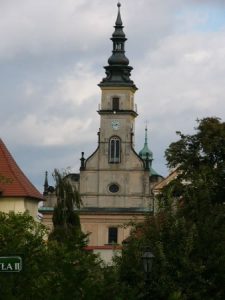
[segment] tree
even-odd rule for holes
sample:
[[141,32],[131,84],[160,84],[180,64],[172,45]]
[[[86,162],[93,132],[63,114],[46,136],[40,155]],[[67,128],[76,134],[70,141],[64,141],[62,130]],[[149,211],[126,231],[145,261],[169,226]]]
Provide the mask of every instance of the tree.
[[[174,195],[179,196],[180,208],[177,216],[185,218],[186,223],[195,228],[194,248],[191,254],[192,262],[199,272],[198,283],[198,287],[201,291],[200,296],[195,299],[223,299],[225,296],[225,290],[221,284],[225,279],[224,273],[225,265],[225,257],[224,253],[225,241],[225,162],[225,123],[216,118],[205,118],[198,121],[198,125],[196,129],[196,134],[190,135],[184,135],[179,132],[180,140],[171,144],[166,153],[167,160],[170,167],[177,167],[178,177],[167,187],[166,192],[171,189]],[[197,293],[197,287],[195,291]]]
[[[53,300],[70,299],[84,299],[88,300],[101,299],[105,299],[106,295],[110,295],[110,299],[115,300],[131,299],[136,299],[131,293],[132,291],[126,285],[119,283],[116,266],[106,266],[100,258],[85,249],[87,241],[87,235],[82,233],[80,223],[78,212],[73,209],[81,206],[82,202],[78,193],[74,186],[70,182],[68,174],[61,174],[56,169],[54,175],[56,186],[55,191],[57,199],[57,204],[54,209],[53,218],[53,223],[54,227],[52,232],[49,237],[48,250],[52,259],[48,260],[49,265],[48,269],[53,270],[55,272],[46,273],[43,285],[47,285],[45,290],[52,290]],[[58,261],[57,265],[52,265],[57,259]]]
[[37,222],[30,216],[26,213],[22,214],[11,213],[7,214],[0,212],[0,256],[21,256],[23,265],[21,273],[0,273],[0,298],[6,300],[22,300],[26,299],[39,300],[47,299],[49,300],[78,299],[93,300],[101,299],[105,287],[103,270],[100,264],[100,260],[90,253],[82,249],[78,248],[75,250],[68,247],[68,245],[57,241],[46,242],[46,238],[47,230],[43,225]]
[[[125,248],[118,267],[121,280],[134,290],[137,295],[141,295],[143,286],[150,293],[153,299],[208,300],[220,300],[225,298],[225,290],[224,286],[225,276],[224,272],[225,268],[225,204],[225,124],[216,118],[206,118],[199,121],[194,135],[184,135],[178,132],[180,139],[176,142],[171,144],[166,152],[166,156],[169,167],[176,168],[177,178],[164,188],[159,198],[160,210],[154,215],[148,215],[141,229],[135,229],[128,244]],[[150,245],[155,257],[150,283],[146,286],[141,278],[140,259],[142,248],[146,245]],[[128,258],[132,256],[132,267],[128,263]],[[139,278],[139,287],[135,283],[135,278]],[[133,265],[137,265],[134,271]]]
[[87,242],[87,235],[83,234],[81,230],[80,220],[79,218],[78,211],[75,211],[75,208],[80,208],[82,202],[79,193],[72,184],[67,173],[62,174],[57,170],[55,170],[53,176],[55,180],[56,185],[55,190],[56,197],[57,199],[57,203],[54,209],[53,216],[53,230],[49,236],[49,240],[55,240],[62,243],[66,244],[70,247],[74,248],[79,247],[84,247]]
[[49,236],[48,249],[48,254],[52,258],[48,260],[48,270],[52,270],[50,272],[46,272],[46,279],[44,284],[52,296],[47,298],[56,300],[67,299],[98,299],[102,293],[104,284],[103,270],[101,265],[102,263],[98,257],[85,249],[87,242],[87,235],[82,232],[78,212],[75,208],[80,208],[82,202],[78,192],[71,182],[68,174],[62,174],[57,170],[55,170],[53,175],[56,183],[55,190],[57,201],[53,214],[53,229]]
[[168,162],[168,166],[171,168],[176,168],[178,175],[177,180],[172,182],[173,189],[176,185],[175,192],[180,192],[183,197],[190,192],[199,195],[204,193],[204,202],[207,198],[212,204],[223,203],[225,198],[225,123],[220,121],[218,118],[205,118],[198,121],[198,126],[196,129],[197,133],[192,135],[184,135],[180,132],[177,132],[181,139],[176,142],[171,144],[169,148],[166,151],[166,158]]

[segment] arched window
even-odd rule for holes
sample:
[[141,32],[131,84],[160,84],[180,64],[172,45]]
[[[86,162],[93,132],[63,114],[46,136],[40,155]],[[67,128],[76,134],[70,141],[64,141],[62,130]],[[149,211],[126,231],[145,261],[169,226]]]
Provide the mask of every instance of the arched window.
[[120,161],[120,139],[117,137],[113,137],[110,139],[109,146],[109,162],[112,163],[119,163]]
[[119,109],[119,97],[113,97],[112,100],[112,110],[114,111],[118,111]]

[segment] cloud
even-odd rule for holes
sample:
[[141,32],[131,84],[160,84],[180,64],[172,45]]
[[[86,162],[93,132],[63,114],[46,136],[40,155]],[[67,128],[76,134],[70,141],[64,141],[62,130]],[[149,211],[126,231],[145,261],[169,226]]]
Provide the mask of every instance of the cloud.
[[[101,98],[100,89],[96,86],[104,76],[103,66],[107,64],[107,58],[111,55],[112,45],[110,40],[117,11],[116,3],[102,0],[39,0],[0,0],[0,37],[2,42],[0,46],[0,81],[1,103],[0,116],[1,120],[0,135],[13,152],[16,158],[34,182],[40,185],[39,175],[47,169],[52,170],[56,167],[71,166],[78,170],[81,151],[85,151],[85,156],[91,155],[97,145],[97,134],[100,118],[96,111]],[[133,67],[132,78],[139,88],[136,94],[136,100],[139,116],[136,120],[136,148],[138,152],[143,147],[145,121],[148,120],[150,145],[155,157],[154,168],[160,173],[167,174],[163,154],[168,144],[176,139],[175,131],[180,130],[186,133],[192,133],[197,118],[214,115],[224,118],[225,110],[224,94],[225,58],[224,27],[225,23],[219,12],[219,5],[223,5],[223,1],[198,1],[176,0],[167,1],[153,0],[123,1],[121,11],[127,37],[126,53]],[[221,21],[215,24],[217,15]]]
[[191,33],[187,34],[175,33],[162,40],[158,47],[152,51],[151,49],[142,61],[142,65],[138,66],[133,73],[133,78],[140,88],[136,96],[136,102],[138,106],[139,117],[137,121],[136,134],[137,147],[139,150],[142,146],[144,133],[144,122],[148,119],[149,135],[151,143],[150,146],[153,151],[155,159],[154,164],[156,169],[163,174],[166,175],[166,169],[162,166],[166,164],[163,157],[164,151],[169,145],[173,141],[177,140],[175,133],[178,129],[185,133],[192,133],[195,126],[196,119],[208,116],[217,116],[224,119],[225,105],[224,97],[225,91],[223,80],[225,73],[225,43],[223,38],[224,32],[220,32],[214,33]]
[[[69,145],[73,144],[77,141],[81,142],[86,139],[91,137],[89,133],[91,127],[93,127],[96,112],[93,110],[85,110],[85,106],[93,105],[93,103],[98,96],[98,89],[96,86],[96,74],[90,69],[81,65],[76,65],[72,71],[58,78],[55,82],[54,86],[47,95],[42,95],[40,90],[31,82],[24,83],[24,96],[21,100],[21,104],[26,108],[32,99],[42,99],[33,103],[24,114],[20,114],[15,117],[12,115],[6,118],[5,123],[3,119],[2,131],[7,133],[15,143],[20,144],[20,143],[46,146],[53,145]],[[18,139],[19,136],[26,136],[26,139]],[[79,132],[79,138],[75,138]],[[97,111],[97,103],[95,103]]]
[[[107,18],[107,13],[110,7],[106,5],[103,1],[98,1],[91,2],[82,0],[69,0],[65,1],[57,0],[20,0],[19,3],[15,0],[0,1],[0,39],[5,42],[0,44],[0,58],[5,59],[12,59],[19,55],[32,55],[36,56],[70,51],[88,51],[89,47],[94,45],[105,33],[105,27],[111,26],[111,22],[106,22]],[[106,14],[102,14],[105,8]],[[98,8],[99,14],[95,13]],[[98,2],[102,3],[98,7]]]
[[98,74],[94,73],[90,68],[85,65],[78,63],[74,68],[74,69],[70,74],[66,74],[65,77],[58,79],[58,86],[56,92],[57,95],[53,95],[53,98],[59,97],[65,103],[71,102],[77,105],[85,105],[85,101],[91,97],[97,96],[97,92],[98,90],[96,84],[96,78]]

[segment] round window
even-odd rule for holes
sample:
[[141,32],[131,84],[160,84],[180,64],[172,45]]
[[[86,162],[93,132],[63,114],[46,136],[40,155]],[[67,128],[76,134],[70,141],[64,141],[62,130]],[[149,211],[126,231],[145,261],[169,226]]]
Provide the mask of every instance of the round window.
[[109,191],[112,193],[117,193],[119,190],[119,186],[116,184],[111,184],[109,187]]

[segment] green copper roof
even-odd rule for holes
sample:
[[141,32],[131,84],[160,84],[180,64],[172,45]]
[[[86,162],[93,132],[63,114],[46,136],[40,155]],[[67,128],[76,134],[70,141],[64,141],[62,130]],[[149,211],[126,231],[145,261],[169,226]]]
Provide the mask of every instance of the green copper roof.
[[106,77],[100,82],[99,87],[120,87],[122,86],[127,87],[132,87],[135,89],[137,89],[134,83],[130,78],[131,72],[133,68],[129,65],[129,61],[125,54],[125,41],[127,40],[125,34],[123,30],[123,25],[120,12],[120,8],[121,4],[118,2],[118,13],[114,28],[115,28],[114,32],[111,39],[113,43],[113,50],[111,55],[108,60],[108,66],[104,67],[106,71]]
[[153,169],[150,165],[150,175],[153,176],[161,176]]
[[141,158],[145,160],[147,158],[147,154],[148,152],[148,156],[149,160],[152,160],[153,159],[153,155],[152,151],[148,148],[147,130],[147,126],[145,129],[145,139],[144,146],[140,152],[139,151],[139,156],[141,156]]
[[148,144],[147,127],[146,125],[145,132],[145,139],[144,146],[140,152],[139,151],[139,156],[144,160],[146,161],[148,158],[149,168],[149,172],[152,177],[152,175],[155,176],[159,176],[159,175],[152,167],[153,156],[153,152],[149,149]]

